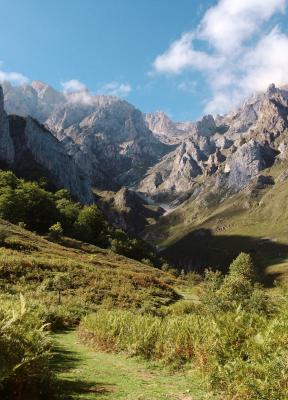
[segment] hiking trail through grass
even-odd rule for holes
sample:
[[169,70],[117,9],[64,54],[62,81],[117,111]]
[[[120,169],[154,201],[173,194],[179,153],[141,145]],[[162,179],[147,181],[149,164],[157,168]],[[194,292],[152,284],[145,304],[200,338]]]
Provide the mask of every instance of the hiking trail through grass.
[[52,367],[56,374],[58,381],[58,387],[59,399],[88,400],[94,399],[101,400],[197,400],[212,399],[205,392],[206,386],[200,376],[195,371],[171,372],[166,369],[135,358],[129,358],[122,354],[114,354],[102,352],[94,352],[77,341],[76,331],[72,330],[54,334],[53,339],[55,343],[55,353],[52,363]]

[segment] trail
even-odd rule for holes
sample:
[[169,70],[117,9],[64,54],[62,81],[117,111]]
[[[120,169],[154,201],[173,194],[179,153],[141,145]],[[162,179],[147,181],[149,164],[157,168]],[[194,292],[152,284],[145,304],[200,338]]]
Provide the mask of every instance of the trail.
[[75,331],[68,331],[52,335],[55,342],[55,354],[52,365],[59,382],[58,386],[59,399],[88,400],[94,399],[101,400],[198,400],[210,398],[204,395],[203,384],[200,378],[195,372],[190,371],[178,373],[172,373],[167,370],[134,358],[128,358],[124,355],[96,352],[90,350],[81,344],[77,343],[77,337]]

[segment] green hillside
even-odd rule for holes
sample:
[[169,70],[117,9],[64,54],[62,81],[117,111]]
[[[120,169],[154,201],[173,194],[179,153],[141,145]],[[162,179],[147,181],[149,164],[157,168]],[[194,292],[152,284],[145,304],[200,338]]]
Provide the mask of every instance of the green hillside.
[[[61,244],[53,243],[40,236],[0,219],[1,244],[0,251],[0,268],[1,296],[7,298],[18,298],[20,293],[24,295],[27,303],[33,302],[43,308],[43,313],[48,314],[53,323],[61,322],[68,325],[77,321],[85,311],[98,309],[99,305],[141,308],[145,307],[149,308],[169,303],[178,297],[169,284],[173,283],[173,277],[157,269],[109,251],[68,238],[64,238]],[[57,280],[60,280],[61,297],[59,305]]]
[[180,268],[188,268],[203,270],[203,267],[211,266],[223,269],[242,251],[250,252],[258,262],[273,279],[279,275],[283,278],[288,276],[288,228],[287,224],[288,210],[288,176],[286,164],[277,164],[271,168],[264,171],[263,175],[272,176],[275,184],[261,189],[252,184],[241,192],[221,202],[210,193],[201,199],[189,200],[171,214],[161,218],[159,222],[148,230],[148,237],[163,250],[163,254],[171,260]]

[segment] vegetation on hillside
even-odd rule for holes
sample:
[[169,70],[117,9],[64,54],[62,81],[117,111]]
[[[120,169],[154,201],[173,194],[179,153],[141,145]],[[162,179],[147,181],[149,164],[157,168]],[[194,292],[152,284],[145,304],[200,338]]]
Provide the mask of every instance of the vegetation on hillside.
[[100,348],[106,351],[123,351],[131,355],[139,355],[148,359],[160,360],[178,367],[189,364],[195,366],[208,375],[211,387],[222,399],[270,399],[285,400],[288,395],[288,326],[287,297],[283,296],[272,305],[264,290],[255,281],[255,272],[251,257],[242,253],[230,266],[229,274],[225,277],[208,270],[202,285],[199,303],[191,303],[189,308],[184,304],[181,312],[179,308],[176,316],[174,306],[161,310],[155,315],[144,315],[122,310],[102,310],[83,319],[80,325],[79,332],[80,339],[94,348]]
[[40,234],[47,234],[53,240],[59,241],[63,236],[67,236],[105,248],[110,248],[115,252],[137,260],[145,259],[159,266],[164,262],[156,257],[151,247],[140,240],[132,237],[120,229],[116,229],[112,226],[108,224],[103,215],[96,205],[82,205],[73,201],[68,191],[63,189],[53,193],[46,190],[46,184],[43,180],[39,183],[26,181],[18,178],[10,171],[0,171],[0,217],[15,224],[19,224],[24,227]]

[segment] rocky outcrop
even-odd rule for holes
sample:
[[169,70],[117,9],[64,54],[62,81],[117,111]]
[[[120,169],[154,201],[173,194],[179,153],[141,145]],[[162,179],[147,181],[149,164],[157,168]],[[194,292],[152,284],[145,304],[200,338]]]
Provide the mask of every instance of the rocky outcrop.
[[18,86],[13,86],[8,82],[2,82],[5,100],[5,109],[8,114],[13,114],[25,117],[29,115],[33,117],[42,123],[44,123],[54,109],[65,100],[65,96],[58,92],[48,85],[39,81],[33,81],[31,85],[25,84]]
[[230,113],[223,117],[221,123],[226,125],[228,128],[225,134],[226,139],[234,141],[239,139],[239,138],[248,136],[262,142],[266,140],[270,143],[274,142],[279,136],[287,131],[288,126],[288,122],[287,118],[288,114],[288,90],[284,88],[276,88],[274,84],[272,84],[265,93],[260,93],[251,97],[240,106],[237,110]]
[[[259,173],[259,172],[273,164],[276,154],[273,150],[268,147],[262,146],[253,139],[247,143],[243,144],[233,155],[229,160],[227,160],[226,166],[229,166],[229,171],[228,186],[231,188],[239,189],[246,186],[250,180],[256,177]],[[227,167],[225,171],[228,171]]]
[[196,122],[196,124],[195,131],[197,135],[202,136],[212,136],[217,131],[217,127],[214,119],[212,115],[206,115],[208,116],[204,116],[200,121]]
[[203,162],[207,160],[207,155],[195,144],[193,140],[188,140],[184,142],[173,152],[164,157],[161,162],[149,170],[147,175],[140,183],[138,189],[142,192],[146,192],[153,195],[158,194],[162,191],[169,192],[169,191],[179,193],[187,191],[193,186],[195,178],[203,173]]
[[146,191],[153,196],[159,196],[160,191],[171,192],[171,197],[175,199],[175,192],[180,196],[184,191],[188,192],[195,186],[195,182],[199,181],[205,192],[207,184],[200,176],[209,176],[214,183],[215,187],[229,194],[242,189],[264,169],[272,165],[276,158],[280,160],[286,160],[288,156],[288,88],[277,88],[272,84],[266,92],[254,95],[234,111],[224,116],[218,116],[215,121],[210,115],[205,117],[190,128],[190,136],[181,142],[177,149],[166,156],[157,164],[149,170],[144,179],[140,182],[139,190]]
[[132,234],[137,235],[143,231],[145,227],[151,223],[151,220],[156,221],[165,211],[160,207],[154,206],[148,202],[145,198],[141,197],[135,192],[126,188],[122,188],[117,192],[108,192],[98,198],[97,203],[100,208],[112,224]]
[[163,111],[156,111],[158,112],[148,114],[144,114],[144,119],[147,126],[150,131],[162,142],[168,144],[176,144],[180,143],[187,137],[195,130],[195,123],[176,123],[171,120]]
[[212,115],[205,116],[200,120],[196,122],[173,122],[165,113],[161,111],[157,111],[156,113],[144,114],[144,118],[148,128],[152,131],[155,136],[164,143],[171,144],[178,144],[184,141],[189,137],[193,137],[197,136],[210,137],[217,131],[217,127],[214,119]]

